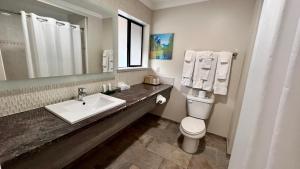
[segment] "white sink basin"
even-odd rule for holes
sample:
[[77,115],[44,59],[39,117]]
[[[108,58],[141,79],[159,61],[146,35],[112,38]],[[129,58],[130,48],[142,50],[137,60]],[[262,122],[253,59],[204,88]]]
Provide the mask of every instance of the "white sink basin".
[[73,100],[71,100],[51,105],[46,106],[45,108],[57,116],[61,118],[69,123],[73,124],[75,123],[83,120],[108,110],[126,103],[126,101],[121,99],[120,99],[110,96],[102,94],[98,93],[100,94],[96,94],[84,97],[83,101]]

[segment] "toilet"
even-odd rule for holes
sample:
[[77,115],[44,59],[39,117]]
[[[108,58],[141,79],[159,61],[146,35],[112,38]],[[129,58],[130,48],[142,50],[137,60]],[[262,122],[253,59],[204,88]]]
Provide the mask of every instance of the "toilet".
[[204,120],[208,119],[209,116],[214,102],[214,97],[209,98],[203,97],[203,98],[190,95],[188,95],[187,98],[187,107],[188,117],[186,117],[181,121],[180,128],[181,133],[185,136],[183,141],[182,148],[185,152],[189,153],[193,153],[197,152],[199,144],[200,139],[204,137],[206,133],[206,128]]

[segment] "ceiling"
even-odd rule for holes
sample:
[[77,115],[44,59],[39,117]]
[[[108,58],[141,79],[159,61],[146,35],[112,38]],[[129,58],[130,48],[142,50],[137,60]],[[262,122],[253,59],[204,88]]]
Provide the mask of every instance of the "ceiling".
[[185,5],[191,4],[195,3],[209,1],[207,0],[139,0],[143,3],[148,7],[153,10],[155,10],[174,7]]

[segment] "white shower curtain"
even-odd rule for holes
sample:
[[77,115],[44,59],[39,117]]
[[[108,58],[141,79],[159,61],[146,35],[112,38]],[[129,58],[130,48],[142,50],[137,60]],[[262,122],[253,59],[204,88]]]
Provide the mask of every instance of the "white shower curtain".
[[6,80],[6,76],[3,60],[1,51],[1,47],[0,49],[0,82],[2,80]]
[[47,17],[42,17],[32,13],[31,12],[27,18],[25,11],[21,11],[22,23],[26,46],[26,54],[29,76],[30,78],[43,77],[57,76],[78,74],[82,74],[82,61],[81,40],[80,27],[77,25],[72,25],[67,22],[58,21],[55,19]]
[[300,70],[300,12],[299,8],[300,4],[300,0],[265,0],[263,6],[257,37],[247,81],[242,108],[229,166],[229,169],[300,169],[300,101],[300,78],[299,74]]

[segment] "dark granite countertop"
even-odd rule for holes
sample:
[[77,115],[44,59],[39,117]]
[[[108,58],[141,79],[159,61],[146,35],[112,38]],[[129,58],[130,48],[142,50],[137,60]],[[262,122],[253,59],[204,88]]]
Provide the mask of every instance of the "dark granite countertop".
[[145,99],[163,91],[173,87],[170,85],[161,85],[155,86],[143,84],[139,84],[131,87],[131,89],[113,94],[112,96],[125,100],[126,100],[126,105],[121,106],[102,113],[72,125],[55,116],[44,108],[40,108],[4,117],[0,118],[0,164],[8,161],[28,153],[37,151],[48,145],[53,143],[86,128],[87,127],[96,123],[101,119],[116,112],[120,112],[128,107],[133,105]]

